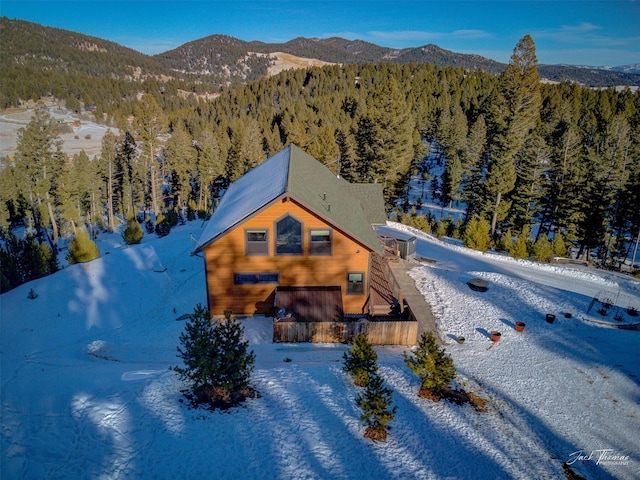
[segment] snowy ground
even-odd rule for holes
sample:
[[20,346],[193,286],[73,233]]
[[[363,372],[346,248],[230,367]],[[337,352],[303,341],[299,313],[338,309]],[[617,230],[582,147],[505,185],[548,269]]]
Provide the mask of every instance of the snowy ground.
[[[51,117],[60,122],[70,125],[74,132],[61,134],[59,138],[63,141],[62,150],[71,157],[83,151],[91,158],[100,154],[103,135],[109,130],[106,126],[97,124],[87,119],[58,108],[53,102],[48,102],[49,110]],[[34,108],[12,108],[0,111],[0,157],[14,155],[18,140],[18,133],[19,129],[26,127],[33,117]],[[110,129],[116,133],[117,129]]]
[[[458,370],[458,384],[488,400],[488,413],[444,402],[434,403],[417,397],[418,381],[404,366],[400,347],[376,347],[382,374],[393,391],[398,411],[387,443],[377,444],[365,439],[354,399],[358,391],[340,368],[345,345],[273,344],[270,319],[243,319],[246,336],[257,356],[252,382],[262,396],[226,413],[190,410],[181,400],[181,385],[169,367],[177,363],[176,347],[185,322],[175,320],[206,300],[202,258],[188,256],[203,224],[193,221],[162,239],[147,235],[139,246],[125,247],[117,234],[100,236],[101,258],[88,264],[69,266],[52,276],[25,284],[1,296],[1,478],[54,479],[212,478],[217,479],[428,479],[564,478],[563,463],[568,462],[583,477],[631,479],[640,477],[640,332],[603,327],[581,319],[597,291],[623,292],[629,298],[640,299],[640,283],[632,278],[593,270],[552,267],[473,252],[420,235],[417,254],[436,261],[417,267],[410,273],[434,310],[442,339]],[[464,283],[475,276],[489,281],[488,292],[472,292]],[[486,333],[497,328],[503,339],[492,344]],[[517,319],[526,323],[525,332],[517,333],[512,326]],[[558,315],[553,325],[545,321],[546,312]],[[463,345],[454,341],[460,336],[467,338]],[[39,296],[28,300],[31,289]]]

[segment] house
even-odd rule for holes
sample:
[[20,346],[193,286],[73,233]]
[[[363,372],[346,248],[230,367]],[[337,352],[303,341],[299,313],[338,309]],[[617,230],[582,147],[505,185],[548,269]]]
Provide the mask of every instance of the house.
[[[370,308],[373,257],[382,258],[384,250],[373,226],[386,223],[382,187],[378,184],[350,184],[296,146],[291,144],[231,184],[204,230],[193,253],[204,253],[209,310],[216,316],[229,309],[235,314],[254,315],[261,314],[304,322],[342,321],[345,314],[364,314]],[[390,297],[384,301],[393,303]]]

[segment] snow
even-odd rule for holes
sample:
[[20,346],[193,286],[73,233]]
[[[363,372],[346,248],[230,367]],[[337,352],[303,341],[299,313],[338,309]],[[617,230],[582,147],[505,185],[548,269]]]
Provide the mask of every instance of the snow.
[[228,190],[222,198],[214,213],[213,220],[208,223],[198,242],[198,248],[205,246],[239,222],[286,191],[289,166],[290,147],[280,151],[261,164],[251,170],[230,185]]
[[[271,318],[242,318],[246,336],[257,356],[252,382],[261,395],[228,412],[213,412],[189,409],[179,390],[184,387],[170,367],[177,364],[176,347],[185,323],[178,319],[206,301],[203,259],[189,254],[205,226],[199,221],[174,228],[168,237],[145,236],[139,246],[125,246],[118,234],[101,234],[98,240],[103,257],[87,264],[68,266],[54,275],[31,282],[1,295],[1,385],[2,389],[1,478],[59,479],[209,478],[224,479],[408,479],[565,478],[563,462],[587,479],[640,477],[640,333],[591,323],[586,313],[593,296],[602,291],[621,293],[636,301],[640,296],[640,283],[632,277],[578,267],[541,265],[467,250],[394,223],[386,228],[417,236],[417,254],[433,261],[419,264],[409,272],[434,311],[440,336],[458,371],[456,384],[487,399],[488,412],[444,402],[436,403],[417,397],[418,381],[403,364],[404,347],[376,347],[382,376],[394,392],[393,400],[398,409],[387,444],[365,440],[354,397],[359,391],[342,369],[342,355],[349,347],[339,344],[272,344]],[[489,281],[488,292],[471,291],[465,283],[475,277]],[[503,339],[492,344],[487,332],[500,329]],[[516,332],[512,325],[518,320],[527,323],[524,333]],[[546,312],[558,316],[553,324],[545,322]],[[31,288],[39,296],[27,299]]]
[[[83,151],[91,158],[100,154],[102,146],[102,140],[106,132],[110,129],[117,134],[117,129],[95,123],[85,116],[75,114],[59,107],[52,101],[44,101],[49,108],[49,112],[52,118],[62,123],[67,124],[72,127],[73,133],[63,133],[59,135],[63,143],[62,147],[64,152],[70,157]],[[0,110],[0,156],[14,156],[17,145],[19,129],[25,128],[32,118],[34,113],[34,107],[13,108]]]

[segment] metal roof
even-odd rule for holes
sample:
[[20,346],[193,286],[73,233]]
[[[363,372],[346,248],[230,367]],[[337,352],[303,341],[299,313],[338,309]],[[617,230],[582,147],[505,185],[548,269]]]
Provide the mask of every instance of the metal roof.
[[221,236],[241,223],[251,215],[284,195],[288,196],[323,219],[327,223],[342,231],[373,251],[382,252],[382,247],[372,226],[386,220],[381,186],[374,184],[352,184],[336,176],[333,172],[295,145],[291,144],[248,172],[229,187],[201,235],[194,253],[198,252]]

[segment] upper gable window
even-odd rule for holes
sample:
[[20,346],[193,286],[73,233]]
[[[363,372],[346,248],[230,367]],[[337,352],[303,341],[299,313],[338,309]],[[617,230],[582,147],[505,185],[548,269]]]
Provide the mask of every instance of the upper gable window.
[[302,236],[302,223],[289,214],[276,222],[276,254],[303,255]]
[[332,240],[331,229],[309,229],[309,255],[331,255]]
[[245,229],[245,251],[247,256],[253,256],[257,255],[264,256],[269,255],[268,229]]

